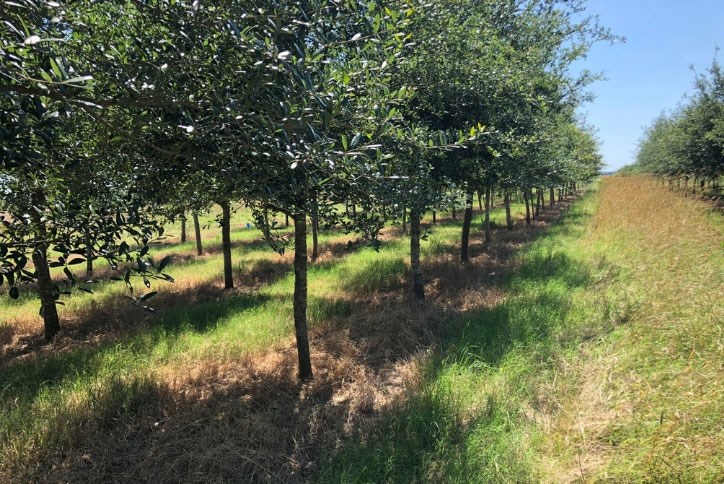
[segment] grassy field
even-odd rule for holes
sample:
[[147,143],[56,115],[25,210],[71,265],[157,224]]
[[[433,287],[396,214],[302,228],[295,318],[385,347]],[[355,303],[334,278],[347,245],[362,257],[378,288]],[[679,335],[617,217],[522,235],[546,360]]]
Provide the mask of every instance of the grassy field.
[[[155,316],[124,305],[119,285],[99,284],[94,297],[70,297],[61,313],[66,327],[54,344],[42,344],[36,302],[27,296],[18,301],[1,300],[3,356],[0,377],[0,480],[7,482],[140,482],[469,482],[712,481],[723,480],[724,416],[722,218],[695,201],[676,197],[644,178],[609,178],[577,202],[549,208],[530,228],[519,221],[514,231],[496,230],[492,244],[483,245],[476,230],[470,265],[458,264],[459,222],[442,216],[422,248],[429,293],[424,305],[409,296],[406,241],[395,227],[388,231],[381,251],[347,248],[348,235],[323,233],[323,255],[310,270],[310,315],[315,381],[297,383],[291,317],[291,258],[270,252],[238,214],[233,235],[236,290],[223,292],[217,232],[207,231],[208,255],[195,257],[193,243],[162,245],[155,256],[173,255],[172,275],[178,282],[160,288]],[[496,208],[492,219],[503,226],[505,213]]]

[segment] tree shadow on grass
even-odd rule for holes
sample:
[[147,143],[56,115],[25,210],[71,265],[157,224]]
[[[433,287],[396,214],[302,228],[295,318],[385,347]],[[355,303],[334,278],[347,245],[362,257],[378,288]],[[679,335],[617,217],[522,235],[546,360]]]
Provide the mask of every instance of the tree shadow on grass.
[[[494,388],[480,397],[482,401],[474,418],[463,417],[455,400],[456,388],[458,378],[465,385],[464,378],[484,378],[500,366],[531,352],[528,348],[535,348],[536,363],[540,365],[550,347],[580,341],[575,324],[570,329],[564,323],[576,309],[571,290],[593,284],[592,269],[563,254],[542,247],[529,254],[522,263],[502,269],[508,272],[498,279],[480,281],[479,278],[502,262],[493,257],[483,260],[482,268],[467,270],[468,280],[451,270],[454,261],[443,259],[428,267],[427,274],[440,278],[439,286],[459,290],[470,282],[478,281],[478,287],[496,284],[507,294],[502,300],[482,301],[475,307],[465,311],[452,310],[448,307],[437,308],[445,323],[437,332],[420,385],[401,403],[382,415],[375,425],[355,432],[343,445],[327,450],[321,475],[317,476],[322,482],[410,482],[467,480],[474,474],[476,480],[491,482],[502,480],[521,482],[536,480],[520,447],[499,444],[515,433],[511,425],[511,410],[506,402],[497,402]],[[425,324],[435,319],[419,318],[416,323]],[[528,284],[535,285],[536,291],[524,291]],[[445,289],[437,289],[441,296],[445,296]]]
[[[229,295],[222,296],[221,292],[208,291],[205,297],[201,298],[197,289],[167,295],[164,303],[174,308],[168,310],[159,318],[152,318],[137,308],[123,315],[123,319],[106,321],[105,325],[122,325],[135,315],[138,319],[136,327],[109,331],[108,326],[99,328],[77,327],[71,335],[69,330],[57,341],[50,345],[3,355],[0,376],[1,398],[14,400],[19,405],[29,405],[40,392],[62,384],[67,377],[91,377],[105,366],[113,366],[114,359],[122,359],[132,367],[134,358],[148,358],[163,340],[170,344],[181,334],[190,332],[201,333],[212,331],[230,315],[254,309],[272,301],[272,296],[257,293]],[[100,318],[113,318],[113,312],[106,307],[98,307],[90,310],[84,315],[90,321]],[[220,299],[216,301],[209,300],[208,294],[217,293]]]
[[275,482],[309,482],[314,475],[323,449],[331,448],[351,428],[359,428],[375,409],[366,390],[359,385],[365,378],[363,369],[357,368],[354,361],[314,352],[316,379],[309,383],[301,384],[294,373],[296,354],[290,350],[283,350],[259,360],[237,360],[224,365],[211,364],[189,371],[190,378],[172,381],[139,377],[109,379],[99,391],[90,408],[74,414],[62,408],[57,418],[64,421],[58,442],[49,426],[42,430],[40,438],[47,439],[49,447],[62,446],[64,452],[47,452],[38,457],[42,464],[11,467],[6,463],[0,472],[15,482],[40,480],[78,482]]
[[[313,361],[316,379],[303,385],[296,381],[296,354],[294,346],[231,362],[197,362],[174,376],[154,380],[112,379],[91,410],[69,425],[62,455],[54,452],[52,446],[40,458],[42,465],[28,466],[16,480],[46,478],[42,470],[51,469],[50,480],[97,482],[114,480],[144,482],[307,482],[314,477],[337,482],[424,481],[431,461],[454,462],[458,469],[439,469],[438,476],[477,468],[476,459],[496,458],[503,465],[517,466],[513,450],[476,448],[469,441],[475,426],[501,426],[508,409],[498,407],[493,398],[475,419],[462,420],[443,392],[435,391],[434,380],[448,368],[447,362],[468,358],[487,368],[499,365],[513,349],[551,336],[570,310],[570,302],[561,296],[569,288],[587,284],[586,269],[577,272],[571,260],[544,254],[531,260],[533,268],[517,267],[489,255],[470,271],[465,282],[452,269],[453,255],[426,268],[428,276],[436,282],[430,299],[422,305],[407,295],[404,286],[394,286],[405,266],[394,260],[382,262],[382,277],[363,276],[348,283],[345,297],[310,299],[310,319],[321,322],[312,333]],[[491,286],[512,291],[511,281],[542,281],[561,279],[563,289],[546,291],[526,300],[511,298],[485,300],[464,310],[447,304],[456,291]],[[384,375],[422,350],[430,352],[430,363],[423,375],[419,391],[399,404],[405,375],[390,383]],[[80,358],[82,369],[98,365],[98,360]],[[219,319],[212,318],[194,330],[205,331]],[[490,276],[498,263],[503,276]],[[325,474],[319,474],[319,462],[327,462]],[[530,477],[521,467],[520,482]],[[171,323],[171,332],[180,327]]]

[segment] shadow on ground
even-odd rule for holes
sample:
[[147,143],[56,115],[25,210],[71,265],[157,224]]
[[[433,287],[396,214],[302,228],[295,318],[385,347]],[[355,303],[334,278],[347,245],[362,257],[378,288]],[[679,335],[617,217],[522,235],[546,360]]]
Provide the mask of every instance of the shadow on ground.
[[[130,482],[306,482],[318,475],[320,461],[340,459],[329,468],[344,477],[347,463],[366,459],[362,474],[353,476],[355,481],[418,480],[425,476],[393,474],[396,468],[423,469],[422,460],[443,434],[459,444],[460,464],[465,465],[464,441],[470,422],[463,424],[432,396],[424,392],[401,406],[399,402],[421,373],[430,377],[441,368],[433,363],[426,371],[416,372],[410,362],[423,351],[433,355],[431,362],[463,350],[487,366],[497,365],[510,349],[550,333],[569,308],[559,299],[542,294],[522,307],[512,307],[507,298],[513,273],[518,283],[534,283],[554,276],[574,288],[589,283],[588,271],[554,251],[521,264],[515,261],[516,252],[542,234],[544,228],[566,210],[560,205],[542,215],[530,228],[519,223],[513,231],[496,230],[492,244],[472,244],[474,261],[461,271],[456,252],[442,253],[424,265],[429,286],[428,300],[422,305],[407,294],[405,262],[387,259],[374,264],[361,276],[347,280],[341,298],[313,298],[310,302],[310,320],[320,322],[311,330],[315,379],[304,385],[296,380],[296,349],[292,346],[230,362],[194,362],[183,377],[148,379],[134,377],[114,380],[95,411],[81,436],[67,445],[62,455],[46,456],[40,469],[52,469],[47,476],[27,468],[19,479],[42,479],[81,482],[125,481]],[[212,302],[223,293],[213,288],[202,297],[189,292],[177,294],[163,304],[201,307],[198,331],[206,331],[227,313],[265,303],[260,296],[240,294],[234,302],[219,305]],[[94,366],[93,354],[75,356],[70,352],[61,360],[40,365],[41,358],[16,365],[45,366],[30,386],[37,390],[49,382],[61,380],[67,372],[87,370]],[[390,425],[406,425],[407,441],[384,444]],[[5,381],[4,398],[9,397],[21,383]],[[263,268],[262,273],[283,277],[289,269]],[[109,316],[105,308],[86,320]],[[494,418],[493,402],[489,413],[481,418]],[[253,284],[269,281],[250,276]],[[179,331],[171,324],[164,331]],[[22,397],[33,398],[33,390]],[[431,422],[442,422],[434,429]]]

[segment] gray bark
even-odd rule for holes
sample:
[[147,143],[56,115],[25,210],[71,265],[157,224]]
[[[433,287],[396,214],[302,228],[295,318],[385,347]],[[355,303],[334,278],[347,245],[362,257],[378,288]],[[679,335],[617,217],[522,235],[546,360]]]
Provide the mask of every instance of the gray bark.
[[307,270],[308,266],[307,249],[307,241],[306,214],[302,213],[294,216],[295,233],[294,250],[295,248],[294,267],[295,278],[293,308],[296,340],[297,344],[299,369],[298,376],[301,381],[311,380],[313,376],[308,335],[307,312]]
[[462,229],[461,252],[461,262],[469,262],[469,237],[473,214],[473,194],[469,193],[466,197],[463,224]]
[[198,214],[194,212],[192,216],[193,216],[193,220],[195,233],[195,237],[197,250],[197,255],[203,255],[203,248],[202,244],[201,233],[200,222]]
[[504,203],[506,214],[506,222],[508,231],[513,229],[513,225],[511,212],[510,201],[510,193],[507,189],[504,194]]
[[231,242],[230,236],[231,222],[231,215],[230,204],[228,201],[220,202],[222,209],[222,246],[224,269],[224,289],[232,289],[234,286],[232,265]]

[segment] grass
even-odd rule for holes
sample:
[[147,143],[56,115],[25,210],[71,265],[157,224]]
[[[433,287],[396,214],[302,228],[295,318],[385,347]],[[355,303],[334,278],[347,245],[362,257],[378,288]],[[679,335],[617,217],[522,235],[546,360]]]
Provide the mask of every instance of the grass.
[[[590,477],[618,481],[685,482],[718,482],[724,480],[724,385],[722,375],[724,303],[724,252],[722,244],[724,233],[724,217],[701,202],[674,195],[647,178],[608,179],[601,196],[602,204],[594,220],[590,247],[605,258],[612,271],[606,292],[631,308],[628,323],[587,354],[581,365],[581,388],[598,387],[596,399],[585,392],[570,401],[556,424],[560,433],[554,442],[568,441],[583,461],[599,462],[590,471]],[[583,428],[585,432],[570,430],[574,426]]]
[[[236,291],[222,291],[220,255],[192,256],[193,246],[166,245],[158,252],[174,255],[176,283],[161,291],[157,316],[120,309],[112,285],[64,307],[67,329],[53,345],[28,344],[17,332],[37,331],[32,300],[14,302],[19,315],[4,324],[11,329],[0,373],[0,479],[10,482],[46,481],[269,482],[426,482],[707,481],[721,480],[722,431],[721,219],[692,200],[681,200],[639,178],[610,179],[570,207],[557,205],[530,229],[519,223],[514,231],[495,230],[493,244],[482,244],[478,219],[469,266],[458,263],[459,222],[440,217],[422,248],[429,299],[422,306],[409,296],[406,239],[393,227],[378,254],[370,249],[344,250],[347,239],[331,232],[323,237],[326,252],[310,269],[310,318],[315,381],[302,385],[295,379],[296,355],[292,337],[290,256],[280,257],[266,250],[251,231],[235,231]],[[492,221],[504,225],[504,211],[498,207]]]
[[611,324],[599,318],[601,305],[588,299],[585,288],[593,276],[582,259],[584,251],[577,245],[596,207],[595,198],[590,197],[570,210],[564,224],[553,227],[521,255],[517,269],[501,278],[497,283],[507,296],[502,300],[489,300],[447,321],[445,335],[435,352],[426,357],[417,384],[410,389],[403,402],[383,418],[378,426],[354,436],[340,448],[329,454],[319,477],[320,482],[531,482],[541,477],[536,470],[536,448],[543,440],[534,423],[535,415],[541,411],[537,402],[537,386],[553,372],[555,361],[589,334],[605,331]]
[[322,482],[557,482],[611,480],[617,482],[719,482],[724,478],[723,449],[722,316],[722,219],[697,202],[673,196],[647,179],[606,179],[600,194],[590,195],[571,209],[566,218],[523,252],[517,268],[501,281],[506,299],[471,310],[446,322],[447,335],[433,353],[426,356],[418,379],[399,403],[373,427],[355,433],[342,445],[329,452],[317,480]]
[[[3,300],[5,315],[12,315],[5,323],[8,348],[0,381],[3,410],[0,414],[2,449],[2,474],[21,480],[38,478],[43,462],[82,446],[109,428],[118,428],[153,411],[153,406],[142,402],[176,400],[160,394],[171,392],[167,380],[184,379],[190,367],[211,367],[285,343],[292,333],[291,300],[293,280],[290,270],[290,256],[280,257],[256,242],[259,236],[257,231],[234,231],[236,278],[243,288],[228,295],[220,291],[221,261],[217,254],[196,258],[187,254],[194,248],[188,244],[170,244],[153,253],[158,258],[171,254],[177,262],[170,267],[177,283],[163,288],[159,300],[162,311],[156,318],[134,308],[124,308],[116,301],[125,290],[117,284],[98,283],[94,297],[76,295],[66,298],[62,313],[66,329],[53,345],[27,345],[17,332],[39,330],[35,303],[29,290],[20,301]],[[403,248],[399,240],[392,240],[377,254],[370,250],[360,250],[341,258],[323,258],[310,268],[310,291],[309,318],[313,328],[323,323],[334,326],[335,319],[349,316],[352,311],[351,296],[367,291],[381,291],[400,286],[406,271]],[[348,238],[329,232],[320,236],[321,249],[344,245]],[[349,295],[339,293],[337,287],[348,284]],[[378,271],[385,265],[387,272]]]

